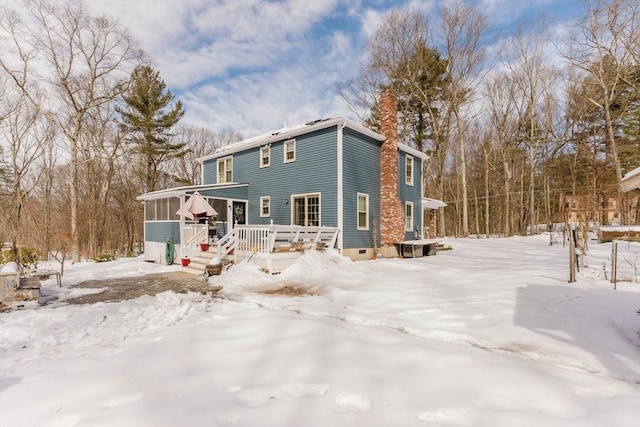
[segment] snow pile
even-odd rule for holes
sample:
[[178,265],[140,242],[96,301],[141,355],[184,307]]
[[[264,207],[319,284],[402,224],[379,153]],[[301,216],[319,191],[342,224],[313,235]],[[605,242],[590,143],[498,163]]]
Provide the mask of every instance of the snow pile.
[[12,261],[4,264],[0,269],[0,274],[8,274],[15,273],[19,272],[19,267],[17,263]]
[[[0,314],[0,426],[75,425],[348,426],[535,426],[568,427],[610,425],[636,427],[640,418],[639,284],[619,283],[616,292],[604,277],[604,268],[612,245],[592,243],[587,256],[589,265],[578,272],[576,283],[568,284],[568,247],[548,246],[548,235],[529,238],[446,240],[454,249],[431,257],[411,259],[382,259],[352,263],[336,254],[307,253],[282,275],[269,276],[244,262],[210,279],[211,286],[222,286],[225,298],[168,293],[118,303],[71,306],[56,304]],[[91,277],[164,270],[168,268],[134,261],[108,263],[73,267],[71,273]],[[305,296],[285,296],[264,293],[290,285],[316,290]],[[45,282],[47,292],[56,283]]]

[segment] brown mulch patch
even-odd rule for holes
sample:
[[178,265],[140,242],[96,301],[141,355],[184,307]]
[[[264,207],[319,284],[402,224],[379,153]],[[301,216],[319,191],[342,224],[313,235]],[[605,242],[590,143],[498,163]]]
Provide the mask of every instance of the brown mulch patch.
[[205,294],[214,294],[221,290],[208,284],[205,277],[182,272],[150,274],[144,276],[103,280],[90,280],[73,286],[79,288],[91,288],[95,289],[106,288],[101,293],[85,295],[67,300],[71,304],[90,304],[100,302],[118,302],[139,297],[145,295],[153,296],[161,292],[172,291],[179,293],[198,292]]
[[291,296],[311,296],[318,295],[318,293],[313,292],[309,289],[299,286],[285,286],[277,289],[264,291],[263,293],[270,295]]

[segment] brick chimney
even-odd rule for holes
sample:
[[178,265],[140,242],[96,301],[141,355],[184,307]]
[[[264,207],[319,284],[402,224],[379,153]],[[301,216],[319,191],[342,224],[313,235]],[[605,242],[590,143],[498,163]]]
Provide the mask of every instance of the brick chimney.
[[381,243],[383,247],[395,250],[395,243],[405,240],[404,235],[404,208],[398,196],[398,157],[397,134],[397,97],[390,89],[386,89],[381,93],[380,104],[380,129],[387,139],[382,143],[381,152],[381,201],[380,224]]

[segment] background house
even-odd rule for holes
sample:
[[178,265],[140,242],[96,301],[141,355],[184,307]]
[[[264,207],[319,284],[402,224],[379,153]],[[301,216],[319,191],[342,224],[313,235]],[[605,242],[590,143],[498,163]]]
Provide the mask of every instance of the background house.
[[565,216],[565,221],[572,223],[575,222],[593,222],[604,225],[610,225],[619,223],[620,219],[620,212],[617,199],[614,195],[602,195],[599,199],[594,201],[592,197],[588,197],[583,195],[560,195],[560,207]]

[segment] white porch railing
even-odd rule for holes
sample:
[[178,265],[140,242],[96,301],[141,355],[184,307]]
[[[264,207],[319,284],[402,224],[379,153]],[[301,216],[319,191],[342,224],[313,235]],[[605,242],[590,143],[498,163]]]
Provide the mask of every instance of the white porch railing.
[[269,260],[272,254],[277,254],[289,253],[297,257],[302,250],[313,249],[334,248],[340,230],[336,227],[309,227],[269,224],[271,225],[238,225],[216,243],[216,254],[221,259],[232,257],[236,262],[246,259]]
[[183,237],[185,242],[182,246],[184,252],[182,255],[190,258],[194,257],[199,244],[204,242],[208,242],[208,225],[204,224],[190,224],[183,227]]

